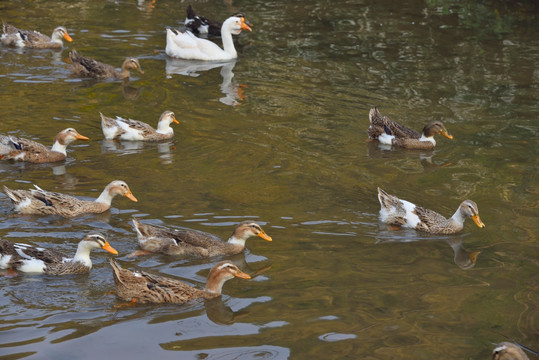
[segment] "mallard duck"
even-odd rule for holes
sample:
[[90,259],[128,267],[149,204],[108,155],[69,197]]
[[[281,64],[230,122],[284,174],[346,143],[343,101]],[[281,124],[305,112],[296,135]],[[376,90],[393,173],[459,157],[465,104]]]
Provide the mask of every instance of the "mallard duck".
[[110,78],[119,79],[128,79],[130,76],[130,70],[136,70],[142,74],[144,73],[141,68],[139,61],[135,58],[126,58],[121,67],[121,71],[117,71],[112,65],[106,64],[87,57],[80,56],[74,49],[69,54],[72,63],[71,68],[72,74],[83,77],[102,79]]
[[90,250],[100,248],[107,251],[117,256],[118,253],[107,241],[105,237],[99,233],[90,233],[80,241],[74,257],[70,258],[59,251],[51,249],[46,249],[20,243],[14,243],[8,240],[0,239],[0,268],[4,269],[9,268],[23,272],[42,273],[52,275],[81,274],[89,272],[92,267],[92,263],[90,257]]
[[82,135],[72,128],[68,128],[63,130],[56,136],[55,141],[51,149],[43,145],[32,140],[12,136],[0,135],[0,159],[20,161],[35,163],[41,163],[62,161],[67,158],[66,147],[75,140],[89,140],[89,138]]
[[3,21],[3,34],[0,38],[0,41],[5,45],[10,46],[34,48],[46,49],[51,48],[63,48],[62,38],[70,42],[73,41],[72,40],[65,27],[60,26],[54,29],[51,37],[44,35],[39,32],[35,31],[22,30],[8,24]]
[[492,358],[494,360],[529,360],[529,358],[519,345],[508,342],[503,342],[496,345],[495,349],[493,349]]
[[431,210],[420,207],[405,200],[401,200],[395,196],[387,194],[384,190],[378,187],[378,197],[381,205],[380,216],[382,221],[390,225],[395,225],[435,234],[455,234],[463,229],[464,222],[467,217],[471,218],[478,227],[482,228],[486,227],[479,217],[477,204],[471,200],[466,200],[462,202],[453,216],[449,219]]
[[136,140],[149,141],[157,141],[170,139],[174,136],[174,132],[170,125],[172,122],[179,124],[172,111],[166,111],[161,114],[156,130],[146,123],[140,121],[118,117],[114,118],[107,117],[100,113],[102,121],[101,122],[103,132],[105,139],[110,140],[114,139],[119,140],[138,141]]
[[250,27],[246,23],[244,17],[233,17],[227,19],[223,24],[221,30],[223,45],[224,50],[211,41],[198,38],[189,31],[183,33],[169,28],[167,30],[166,51],[167,55],[177,58],[209,61],[224,60],[229,60],[237,58],[237,52],[233,44],[232,34],[238,34],[243,30],[247,30],[252,31]]
[[205,232],[188,229],[182,229],[170,230],[159,228],[139,222],[136,218],[133,218],[133,223],[138,236],[139,244],[143,251],[137,251],[132,255],[139,255],[151,253],[161,253],[169,255],[196,255],[204,257],[209,257],[219,255],[233,255],[242,252],[245,246],[246,240],[250,237],[257,236],[267,241],[272,241],[272,238],[266,234],[262,228],[256,223],[252,221],[244,221],[237,225],[231,237],[225,242],[219,238],[211,234]]
[[60,193],[47,191],[40,188],[36,185],[34,185],[36,189],[24,190],[13,190],[4,185],[4,191],[14,204],[15,211],[22,214],[55,215],[59,215],[65,217],[72,217],[88,213],[102,213],[108,210],[111,206],[112,199],[117,195],[122,195],[135,202],[138,202],[125,182],[120,180],[115,180],[108,184],[98,198],[94,201],[81,200],[72,196]]
[[223,285],[226,281],[236,277],[247,279],[251,278],[248,274],[244,273],[235,265],[228,261],[224,261],[220,262],[213,267],[210,272],[204,290],[194,288],[185,283],[175,279],[149,274],[143,271],[139,272],[133,272],[129,270],[121,268],[112,258],[110,262],[113,269],[113,275],[116,286],[116,293],[119,298],[133,302],[148,303],[172,303],[179,304],[198,299],[209,299],[217,297],[221,295]]
[[369,113],[370,125],[367,132],[370,139],[377,140],[382,144],[391,145],[412,149],[423,149],[425,150],[434,149],[436,142],[433,135],[440,134],[452,140],[453,136],[449,135],[443,123],[439,121],[432,121],[425,125],[421,134],[414,130],[401,125],[391,120],[387,117],[381,115],[377,108],[372,108]]

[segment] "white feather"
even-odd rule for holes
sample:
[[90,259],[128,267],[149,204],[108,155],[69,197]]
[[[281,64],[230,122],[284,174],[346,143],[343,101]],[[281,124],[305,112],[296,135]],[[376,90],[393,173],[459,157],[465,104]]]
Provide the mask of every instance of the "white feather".
[[5,269],[10,267],[9,264],[11,260],[12,256],[13,255],[1,255],[0,253],[0,268]]
[[389,135],[385,133],[383,133],[378,137],[378,141],[383,144],[387,145],[391,145],[392,144],[392,140],[396,137],[393,135]]
[[19,270],[23,272],[35,272],[40,273],[44,272],[46,266],[44,262],[41,260],[30,258],[32,259],[26,260],[21,260],[22,266],[19,267]]

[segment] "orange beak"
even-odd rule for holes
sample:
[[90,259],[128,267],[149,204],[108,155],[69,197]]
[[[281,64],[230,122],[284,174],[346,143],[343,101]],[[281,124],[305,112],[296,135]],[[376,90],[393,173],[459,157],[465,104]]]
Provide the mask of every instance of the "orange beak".
[[247,30],[252,31],[252,30],[245,22],[245,20],[242,16],[241,21],[241,29],[243,30]]
[[173,117],[173,121],[174,123],[179,124],[179,122],[175,117],[174,115]]
[[69,42],[72,42],[73,41],[69,34],[65,33],[63,37],[63,38]]
[[272,238],[268,235],[262,230],[257,236],[267,241],[272,241]]
[[76,139],[81,140],[91,140],[88,137],[78,134],[75,137]]
[[453,136],[449,134],[448,134],[447,130],[443,129],[445,130],[443,130],[439,133],[449,139],[453,139]]
[[235,274],[233,275],[236,277],[246,279],[251,279],[251,276],[243,272],[239,271]]
[[130,190],[123,195],[125,196],[131,200],[135,202],[139,202],[138,201],[135,196],[134,196]]
[[479,216],[480,215],[475,215],[471,217],[474,222],[477,226],[481,228],[485,228],[485,225],[481,220]]
[[114,255],[116,255],[118,254],[117,250],[116,250],[113,248],[112,247],[107,241],[104,246],[103,245],[102,249],[105,250]]

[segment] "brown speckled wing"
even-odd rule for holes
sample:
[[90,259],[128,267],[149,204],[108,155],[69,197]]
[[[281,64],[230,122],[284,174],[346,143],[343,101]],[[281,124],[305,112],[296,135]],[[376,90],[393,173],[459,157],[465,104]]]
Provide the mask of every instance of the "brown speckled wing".
[[445,217],[436,212],[432,210],[417,206],[416,207],[414,213],[420,218],[421,224],[419,224],[417,228],[418,230],[429,231],[446,222],[447,220]]
[[131,119],[121,119],[123,120],[118,120],[127,124],[129,127],[142,132],[144,134],[142,135],[147,135],[154,134],[156,131],[153,127],[146,123],[139,121]]

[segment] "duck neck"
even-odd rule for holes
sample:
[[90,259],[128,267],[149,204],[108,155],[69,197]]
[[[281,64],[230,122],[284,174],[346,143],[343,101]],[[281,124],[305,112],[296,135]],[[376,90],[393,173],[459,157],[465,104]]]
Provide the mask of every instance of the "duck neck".
[[72,261],[77,262],[79,262],[90,268],[92,267],[92,263],[90,257],[90,252],[91,250],[89,246],[84,242],[80,242],[77,249],[76,253],[72,260]]
[[130,75],[130,70],[124,67],[122,67],[119,78],[122,79],[129,79]]
[[222,31],[222,37],[223,47],[224,51],[230,55],[230,58],[236,58],[237,56],[237,52],[234,45],[232,35],[230,31],[229,30],[226,30]]
[[205,290],[210,293],[214,294],[217,296],[221,295],[223,284],[227,281],[224,277],[213,274],[210,274],[206,283],[206,285]]
[[246,239],[240,238],[238,238],[234,235],[233,235],[228,239],[227,243],[234,246],[241,247],[242,250],[245,246]]
[[110,207],[112,200],[113,196],[110,194],[109,189],[107,186],[100,195],[94,202],[101,203],[108,205]]
[[63,144],[60,143],[58,139],[56,139],[51,149],[51,151],[53,151],[61,153],[67,157],[66,150],[67,145]]
[[436,143],[436,142],[433,136],[426,136],[423,132],[419,141],[431,142],[435,147]]
[[465,220],[465,218],[462,214],[459,207],[452,217],[449,220],[457,224],[462,228]]
[[171,126],[170,128],[170,123],[167,121],[160,121],[158,124],[158,126],[156,132],[162,134],[173,134],[173,130]]

